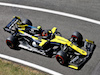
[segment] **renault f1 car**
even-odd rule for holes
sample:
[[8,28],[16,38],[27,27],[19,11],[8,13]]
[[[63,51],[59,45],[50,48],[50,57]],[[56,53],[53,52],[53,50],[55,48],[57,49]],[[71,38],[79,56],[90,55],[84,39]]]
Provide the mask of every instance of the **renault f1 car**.
[[60,32],[58,32],[56,27],[51,28],[53,29],[46,30],[42,30],[41,26],[36,27],[32,26],[32,25],[31,21],[27,19],[23,21],[21,21],[20,17],[15,16],[11,21],[5,28],[4,26],[4,30],[10,33],[12,35],[6,39],[6,44],[12,49],[16,49],[16,50],[21,48],[34,52],[50,57],[56,56],[57,61],[62,65],[66,65],[65,64],[69,67],[75,69],[79,69],[79,68],[82,64],[88,60],[93,52],[95,46],[94,42],[87,39],[84,41],[83,42],[83,38],[81,34],[82,33],[77,32],[77,31],[73,33],[70,39],[66,39],[63,37],[62,36]]

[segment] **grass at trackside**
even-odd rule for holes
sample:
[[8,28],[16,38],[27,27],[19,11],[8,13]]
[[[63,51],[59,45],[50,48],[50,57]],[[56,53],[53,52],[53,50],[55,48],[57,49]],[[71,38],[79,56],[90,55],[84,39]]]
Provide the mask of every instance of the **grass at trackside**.
[[49,74],[42,72],[39,71],[28,67],[26,66],[21,65],[13,62],[2,59],[0,59],[0,75],[49,75]]

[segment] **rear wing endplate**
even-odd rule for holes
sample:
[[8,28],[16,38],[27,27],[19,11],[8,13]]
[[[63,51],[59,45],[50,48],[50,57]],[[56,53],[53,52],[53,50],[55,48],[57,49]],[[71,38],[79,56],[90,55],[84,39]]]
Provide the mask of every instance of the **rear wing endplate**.
[[21,21],[20,18],[21,17],[16,17],[16,16],[10,21],[12,22],[8,23],[8,24],[5,28],[4,26],[4,30],[10,33],[11,33],[13,25],[14,26],[16,25],[14,24],[18,24],[16,23]]

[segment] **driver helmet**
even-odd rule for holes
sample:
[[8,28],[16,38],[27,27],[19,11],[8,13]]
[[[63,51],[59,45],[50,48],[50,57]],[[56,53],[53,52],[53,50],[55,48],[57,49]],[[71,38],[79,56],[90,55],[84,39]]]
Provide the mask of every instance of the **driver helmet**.
[[42,32],[42,36],[44,36],[48,38],[50,38],[51,32],[50,30],[45,30]]
[[47,36],[48,34],[48,32],[44,30],[43,29],[42,36]]

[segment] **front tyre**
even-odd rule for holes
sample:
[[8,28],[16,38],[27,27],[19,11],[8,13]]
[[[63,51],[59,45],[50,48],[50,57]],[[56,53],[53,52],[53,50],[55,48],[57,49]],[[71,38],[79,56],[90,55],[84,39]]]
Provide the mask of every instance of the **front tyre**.
[[59,63],[62,65],[65,65],[66,64],[67,66],[68,62],[68,58],[66,52],[63,52],[62,50],[58,52],[56,56],[56,59],[58,62]]
[[62,65],[63,65],[65,61],[64,60],[62,56],[58,55],[56,55],[56,60]]

